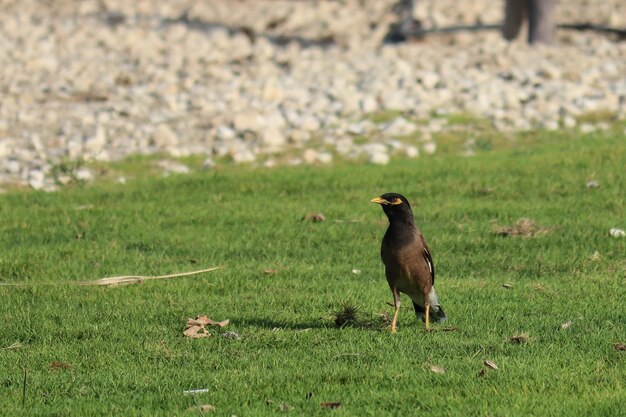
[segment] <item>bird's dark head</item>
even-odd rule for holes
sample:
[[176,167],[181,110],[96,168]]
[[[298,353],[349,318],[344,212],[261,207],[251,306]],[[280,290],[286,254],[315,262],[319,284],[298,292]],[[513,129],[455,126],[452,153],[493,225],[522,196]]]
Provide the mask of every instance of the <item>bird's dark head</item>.
[[407,199],[402,195],[395,193],[387,193],[371,200],[371,202],[376,203],[381,205],[390,222],[394,221],[413,222],[413,213],[410,205]]

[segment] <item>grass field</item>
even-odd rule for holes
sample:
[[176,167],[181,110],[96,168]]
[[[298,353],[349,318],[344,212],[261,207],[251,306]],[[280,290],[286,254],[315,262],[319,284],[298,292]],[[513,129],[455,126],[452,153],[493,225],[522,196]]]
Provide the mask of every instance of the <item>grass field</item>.
[[[136,179],[123,186],[106,181],[53,193],[11,192],[0,196],[0,282],[29,284],[20,287],[0,286],[0,416],[62,416],[113,415],[136,416],[192,415],[188,408],[210,403],[221,416],[302,415],[365,416],[617,416],[626,414],[626,353],[614,345],[626,341],[626,239],[609,237],[610,227],[625,228],[626,148],[623,137],[608,133],[576,138],[537,141],[534,145],[482,152],[469,159],[448,154],[396,162],[386,167],[343,164],[333,167],[293,167],[268,170],[230,167],[184,176]],[[384,329],[391,299],[378,251],[387,224],[381,209],[368,200],[387,191],[402,192],[412,201],[417,221],[430,245],[438,271],[436,289],[450,320],[432,333],[424,333],[405,297],[397,335]],[[75,286],[72,281],[131,274],[158,275],[220,265],[223,269],[199,275],[113,287]],[[232,322],[203,340],[182,337],[186,319],[201,314]],[[494,231],[528,217],[544,232],[532,237],[501,236]],[[356,309],[356,318],[338,329],[335,318],[343,308]],[[324,222],[301,221],[304,214],[323,212]],[[240,340],[222,337],[227,330],[239,333]],[[184,395],[188,389],[209,389],[204,394]],[[321,407],[326,402],[341,402],[339,409]],[[484,360],[494,361],[498,370],[485,368]],[[597,188],[585,187],[590,179],[600,182]],[[444,367],[445,373],[432,372],[431,366]]]

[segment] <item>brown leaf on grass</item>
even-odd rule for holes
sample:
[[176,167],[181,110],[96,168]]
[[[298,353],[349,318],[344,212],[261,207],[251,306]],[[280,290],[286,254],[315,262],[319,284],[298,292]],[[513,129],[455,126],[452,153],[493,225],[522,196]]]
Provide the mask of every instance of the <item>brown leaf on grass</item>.
[[230,323],[228,319],[220,322],[215,321],[206,316],[207,315],[198,316],[194,319],[189,318],[187,322],[187,326],[207,326],[207,325],[223,327]]
[[72,365],[68,363],[55,361],[49,363],[50,368],[55,370],[62,369],[68,369],[72,367]]
[[495,362],[494,362],[490,360],[484,360],[484,365],[489,368],[494,370],[498,370],[498,367]]
[[341,402],[323,402],[319,405],[324,408],[335,409],[341,407]]
[[206,330],[207,329],[203,326],[199,326],[195,325],[197,326],[191,326],[186,328],[186,329],[183,333],[184,336],[194,338],[202,338],[207,337],[212,335]]
[[225,320],[220,322],[215,321],[211,319],[205,315],[199,315],[195,319],[189,318],[186,324],[186,327],[183,333],[184,336],[194,338],[202,338],[206,337],[211,336],[206,327],[207,326],[214,326],[223,327],[229,324],[229,320]]
[[209,404],[205,404],[203,405],[193,406],[188,408],[186,411],[189,412],[197,412],[206,413],[215,411],[215,407],[213,405]]
[[325,216],[321,213],[308,213],[302,217],[302,221],[322,222],[326,220]]
[[265,269],[263,272],[266,274],[270,275],[273,274],[274,274],[278,271],[275,269]]
[[514,225],[510,226],[496,226],[495,230],[496,234],[504,236],[512,236],[528,238],[536,236],[542,234],[546,234],[549,230],[546,228],[536,225],[532,219],[526,218],[520,218]]
[[626,351],[626,344],[621,342],[618,342],[614,344],[614,349],[620,351]]
[[565,330],[571,327],[573,321],[569,320],[560,325],[560,328],[563,330]]
[[518,344],[522,344],[527,343],[530,339],[529,335],[525,333],[519,333],[521,334],[516,334],[508,338],[508,341],[512,343]]

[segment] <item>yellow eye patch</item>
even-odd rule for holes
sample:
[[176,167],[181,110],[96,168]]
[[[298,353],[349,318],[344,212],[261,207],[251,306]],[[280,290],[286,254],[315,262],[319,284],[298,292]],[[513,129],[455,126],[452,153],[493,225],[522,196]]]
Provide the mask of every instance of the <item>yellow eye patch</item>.
[[395,199],[389,202],[389,204],[394,205],[398,205],[402,204],[402,200],[399,198],[395,198]]

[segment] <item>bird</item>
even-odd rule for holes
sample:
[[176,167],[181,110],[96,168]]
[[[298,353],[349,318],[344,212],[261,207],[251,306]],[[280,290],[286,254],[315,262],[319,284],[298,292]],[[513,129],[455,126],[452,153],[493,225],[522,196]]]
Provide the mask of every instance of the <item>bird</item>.
[[389,221],[389,224],[381,244],[381,258],[385,268],[385,274],[393,296],[394,313],[391,325],[391,333],[397,333],[397,320],[400,307],[400,292],[408,295],[412,300],[416,316],[424,322],[426,331],[430,331],[430,321],[431,317],[440,324],[448,318],[439,302],[434,288],[435,276],[435,268],[431,252],[421,232],[415,223],[414,216],[409,202],[403,195],[396,193],[386,193],[378,197],[373,198],[370,202],[380,204]]

